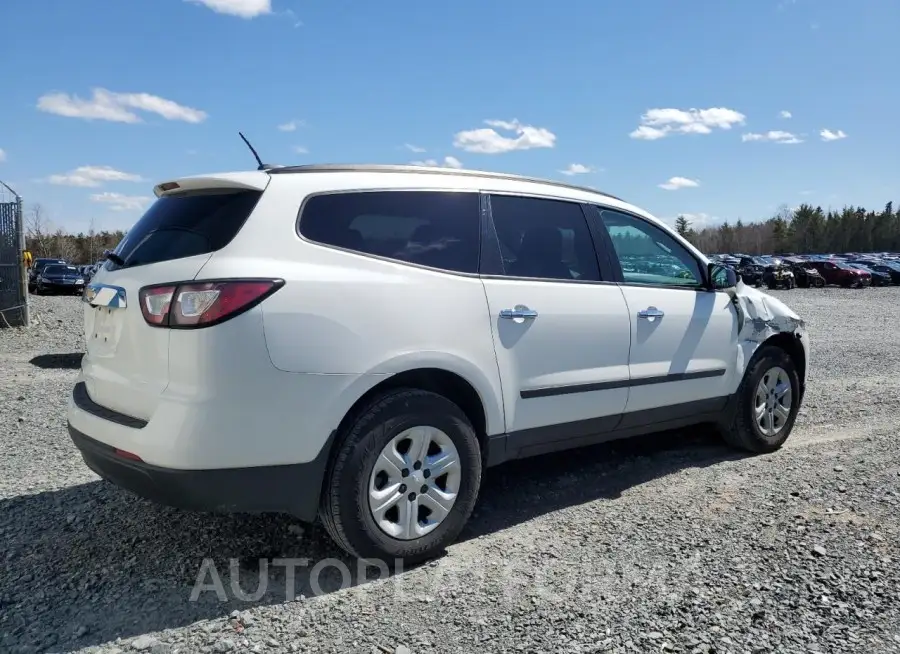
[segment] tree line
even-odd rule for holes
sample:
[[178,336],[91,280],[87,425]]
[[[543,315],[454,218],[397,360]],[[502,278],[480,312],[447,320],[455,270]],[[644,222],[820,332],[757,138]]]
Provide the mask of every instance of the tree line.
[[95,230],[93,220],[88,231],[75,234],[66,231],[59,227],[54,227],[42,205],[34,204],[24,216],[26,237],[26,247],[32,254],[34,258],[59,258],[76,265],[92,264],[98,260],[106,249],[113,249],[125,235],[124,231]]
[[888,202],[882,211],[867,210],[863,207],[847,206],[840,210],[826,210],[805,203],[793,210],[783,207],[772,217],[762,222],[726,222],[716,227],[694,228],[685,216],[679,216],[675,222],[676,230],[702,251],[708,253],[773,254],[821,254],[851,252],[900,252],[900,209],[894,211],[893,202]]

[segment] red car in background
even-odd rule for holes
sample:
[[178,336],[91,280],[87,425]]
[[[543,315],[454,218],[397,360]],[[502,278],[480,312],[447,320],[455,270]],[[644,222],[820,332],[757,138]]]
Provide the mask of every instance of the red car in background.
[[854,267],[846,262],[833,260],[815,260],[806,262],[807,265],[814,268],[819,271],[824,278],[827,284],[839,285],[845,287],[863,287],[868,286],[872,283],[871,274],[865,271]]

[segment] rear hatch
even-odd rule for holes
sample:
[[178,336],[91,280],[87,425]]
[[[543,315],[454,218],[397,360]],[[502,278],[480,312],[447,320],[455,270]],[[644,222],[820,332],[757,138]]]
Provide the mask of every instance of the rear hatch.
[[130,230],[93,277],[84,293],[86,353],[82,363],[83,377],[89,396],[99,404],[133,417],[149,421],[168,382],[170,329],[152,326],[144,319],[139,302],[139,290],[148,285],[193,280],[214,253],[223,248],[237,235],[254,209],[269,180],[267,173],[254,172],[210,177],[189,178],[156,186],[157,199]]

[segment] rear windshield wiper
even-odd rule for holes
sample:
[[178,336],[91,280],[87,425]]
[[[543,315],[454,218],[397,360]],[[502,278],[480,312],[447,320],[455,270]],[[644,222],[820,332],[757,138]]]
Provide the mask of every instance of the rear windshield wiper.
[[125,260],[117,254],[111,251],[105,252],[105,258],[120,266],[125,266]]

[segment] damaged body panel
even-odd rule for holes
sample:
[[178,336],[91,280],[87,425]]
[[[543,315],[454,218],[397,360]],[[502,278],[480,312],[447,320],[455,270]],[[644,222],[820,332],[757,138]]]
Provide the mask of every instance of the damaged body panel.
[[804,321],[796,313],[780,300],[757,289],[738,281],[737,285],[727,291],[737,312],[738,326],[738,370],[745,370],[755,351],[764,343],[777,337],[789,336],[794,343],[799,343],[802,352],[801,373],[801,383],[805,384],[805,373],[809,357],[809,342]]

